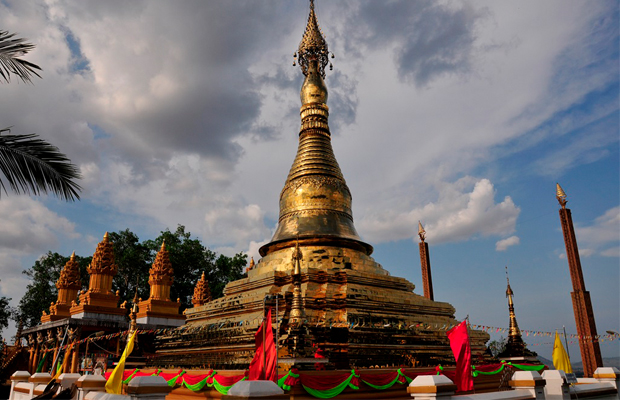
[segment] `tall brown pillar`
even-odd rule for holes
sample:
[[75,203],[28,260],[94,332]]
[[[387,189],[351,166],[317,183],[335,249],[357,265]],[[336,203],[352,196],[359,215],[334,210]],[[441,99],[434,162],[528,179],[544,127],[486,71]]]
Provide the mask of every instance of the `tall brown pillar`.
[[421,265],[422,273],[423,285],[424,297],[434,301],[432,281],[430,262],[429,250],[428,245],[425,241],[425,235],[426,233],[420,221],[419,224],[419,230],[418,234],[420,238],[421,242],[419,244]]
[[570,208],[566,209],[566,195],[558,183],[556,196],[561,206],[559,212],[565,243],[570,274],[573,287],[571,294],[577,329],[584,372],[584,376],[588,377],[592,377],[596,368],[603,366],[599,342],[598,342],[596,326],[589,292],[586,290],[580,260],[576,238],[574,231]]
[[73,373],[78,373],[79,371],[79,349],[79,336],[76,340],[76,342],[73,347],[73,352],[70,372]]

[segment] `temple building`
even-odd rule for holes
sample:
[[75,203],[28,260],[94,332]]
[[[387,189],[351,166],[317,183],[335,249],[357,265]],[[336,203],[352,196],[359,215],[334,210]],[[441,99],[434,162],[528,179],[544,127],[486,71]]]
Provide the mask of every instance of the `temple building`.
[[[279,337],[278,346],[281,360],[297,364],[319,352],[327,358],[331,367],[340,368],[392,365],[424,366],[455,362],[445,331],[459,322],[454,319],[455,309],[449,303],[433,301],[432,291],[424,296],[414,293],[415,286],[404,278],[394,277],[372,258],[373,247],[360,238],[355,228],[351,208],[352,196],[333,152],[329,124],[328,90],[324,80],[331,53],[318,25],[312,0],[307,25],[295,57],[305,78],[300,93],[301,100],[299,142],[297,153],[279,198],[280,211],[277,227],[271,241],[260,248],[261,259],[248,270],[248,277],[227,284],[223,297],[209,302],[195,302],[195,307],[185,310],[187,333],[158,337],[157,356],[152,365],[222,368],[246,368],[254,353],[254,333],[260,325],[266,307],[271,307]],[[473,359],[482,360],[489,335],[483,331],[470,330]]]

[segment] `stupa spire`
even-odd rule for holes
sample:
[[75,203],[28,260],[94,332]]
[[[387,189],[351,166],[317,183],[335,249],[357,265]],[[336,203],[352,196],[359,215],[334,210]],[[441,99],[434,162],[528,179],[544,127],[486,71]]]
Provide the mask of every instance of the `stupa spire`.
[[205,277],[205,273],[203,272],[201,277],[199,281],[197,282],[192,299],[192,302],[195,307],[201,306],[211,301],[211,295],[209,287],[208,282]]
[[518,326],[514,309],[513,295],[514,295],[510,285],[507,265],[506,268],[506,274],[507,284],[506,297],[508,298],[509,312],[509,319],[510,317],[509,326],[509,338],[517,336],[521,339],[521,332]]
[[328,122],[329,110],[327,103],[328,91],[323,79],[328,61],[328,46],[319,28],[313,2],[311,0],[308,22],[299,47],[297,56],[305,79],[300,92],[301,108],[300,112],[301,120],[298,151],[280,196],[280,210],[278,226],[271,242],[260,248],[259,253],[264,256],[278,249],[294,247],[298,238],[302,246],[310,241],[314,244],[336,245],[356,249],[368,254],[372,253],[372,247],[361,241],[354,226],[351,208],[351,194],[333,152]]
[[311,60],[316,60],[318,63],[318,71],[322,78],[325,78],[325,67],[327,67],[329,55],[328,46],[319,27],[315,11],[314,0],[310,0],[310,11],[305,31],[299,46],[298,51],[294,56],[298,61],[303,74],[307,77],[310,72],[309,69]]

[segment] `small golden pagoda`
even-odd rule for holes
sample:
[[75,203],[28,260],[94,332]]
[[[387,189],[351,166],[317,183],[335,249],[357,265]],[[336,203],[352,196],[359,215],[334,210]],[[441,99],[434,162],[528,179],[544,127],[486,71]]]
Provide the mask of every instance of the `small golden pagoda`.
[[509,318],[509,331],[507,343],[504,351],[498,355],[499,359],[511,361],[521,361],[525,360],[538,362],[536,354],[528,350],[522,338],[522,335],[518,325],[515,312],[513,299],[514,293],[510,285],[508,274],[508,269],[506,266],[506,276],[507,282],[506,297],[508,298]]
[[70,258],[61,271],[60,276],[56,284],[58,290],[58,294],[56,303],[52,302],[49,308],[49,315],[44,311],[40,322],[45,323],[55,321],[71,317],[70,309],[73,302],[77,300],[78,292],[81,288],[81,282],[79,266],[75,258],[75,252],[73,252]]
[[70,310],[71,318],[82,319],[90,318],[94,319],[111,320],[121,322],[125,322],[125,318],[126,310],[118,306],[120,297],[116,294],[112,292],[112,281],[118,270],[115,261],[113,243],[109,241],[107,231],[102,240],[98,245],[91,262],[87,269],[90,276],[89,284],[89,288],[86,292],[79,295],[79,303],[74,302]]
[[[222,297],[186,310],[188,333],[160,337],[156,363],[160,365],[203,366],[214,368],[246,368],[254,353],[254,333],[262,322],[265,306],[271,306],[279,334],[278,346],[280,357],[294,363],[311,358],[317,350],[322,352],[334,368],[366,367],[372,365],[434,365],[455,362],[446,335],[446,329],[459,323],[454,318],[455,309],[448,303],[433,301],[413,292],[415,286],[404,278],[394,277],[372,258],[373,247],[361,240],[354,226],[351,207],[352,197],[333,152],[329,124],[328,90],[323,79],[331,54],[317,22],[312,0],[307,25],[295,57],[305,77],[300,93],[301,107],[300,111],[301,123],[297,153],[279,198],[279,221],[272,240],[258,250],[262,258],[247,271],[248,277],[227,284]],[[486,332],[472,330],[470,334],[473,357],[483,356],[489,336]],[[278,314],[274,312],[278,300]]]
[[171,301],[170,298],[170,288],[173,282],[174,276],[174,272],[170,260],[169,253],[163,241],[160,251],[157,254],[154,262],[150,270],[149,282],[150,288],[150,295],[147,300],[138,302],[137,323],[175,326],[179,326],[184,323],[185,317],[179,314],[180,303]]
[[200,280],[197,282],[192,299],[192,302],[195,308],[203,305],[211,301],[211,295],[209,286],[207,281],[205,277],[205,273],[203,272]]

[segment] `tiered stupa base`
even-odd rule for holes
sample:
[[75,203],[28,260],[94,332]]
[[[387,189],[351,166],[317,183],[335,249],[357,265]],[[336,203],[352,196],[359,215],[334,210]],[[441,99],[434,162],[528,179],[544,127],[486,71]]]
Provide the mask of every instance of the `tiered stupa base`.
[[[293,288],[291,274],[292,266],[290,262],[294,248],[286,248],[269,253],[248,273],[248,277],[231,283],[225,288],[225,296],[202,306],[186,310],[187,328],[178,336],[160,336],[155,364],[162,366],[224,368],[246,368],[254,354],[254,333],[261,323],[265,296],[281,294],[285,298],[279,302],[279,355],[284,358],[313,357],[318,350],[328,359],[331,367],[340,368],[394,365],[420,366],[455,363],[445,331],[447,327],[459,323],[454,318],[454,308],[448,303],[432,301],[413,293],[414,285],[403,278],[393,277],[369,256],[360,251],[340,247],[320,246],[301,247],[303,253],[302,274],[302,294],[304,299],[305,325],[310,336],[305,340],[314,346],[309,354],[308,348],[294,350],[289,345],[295,341],[287,337],[288,321],[291,310]],[[482,331],[470,330],[472,353],[475,361],[484,360],[488,334]]]
[[127,312],[125,308],[118,306],[120,297],[112,293],[91,292],[89,291],[79,296],[80,302],[70,308],[71,318],[82,319],[95,319],[119,322],[125,322]]
[[139,312],[137,314],[137,323],[144,324],[164,325],[177,327],[183,325],[185,322],[185,316],[179,314],[179,310],[180,304],[169,300],[157,300],[148,298],[150,299],[145,300],[138,303]]
[[71,316],[70,309],[71,308],[69,305],[61,304],[56,304],[50,307],[50,314],[44,313],[41,318],[41,323],[46,323],[60,320],[72,317]]

